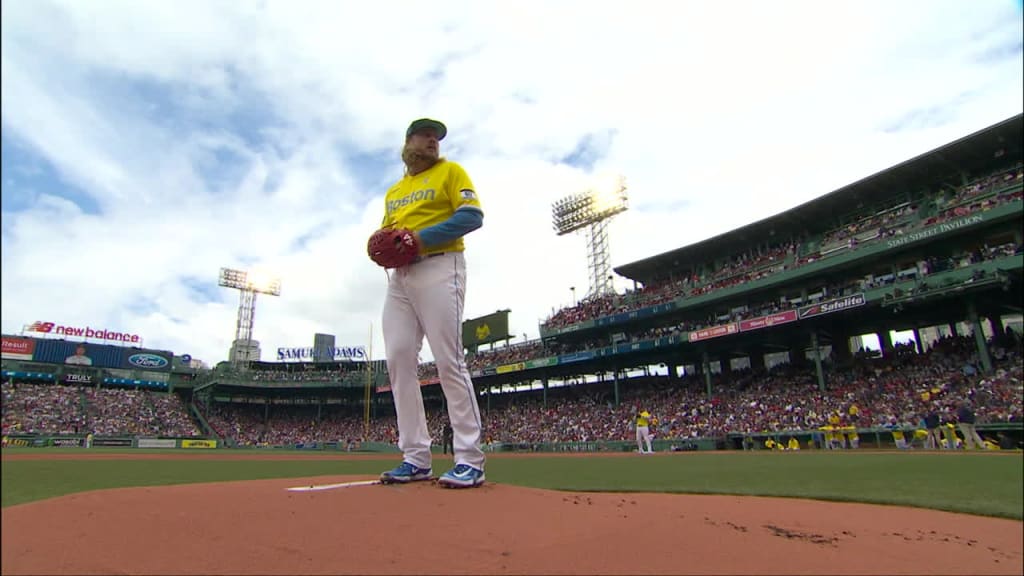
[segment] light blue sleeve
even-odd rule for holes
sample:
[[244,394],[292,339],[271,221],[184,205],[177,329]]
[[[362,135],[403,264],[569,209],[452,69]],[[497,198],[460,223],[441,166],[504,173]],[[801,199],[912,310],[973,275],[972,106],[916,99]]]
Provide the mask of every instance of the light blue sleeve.
[[419,237],[426,248],[447,243],[455,240],[482,226],[483,214],[479,209],[463,208],[458,210],[445,221],[419,231]]

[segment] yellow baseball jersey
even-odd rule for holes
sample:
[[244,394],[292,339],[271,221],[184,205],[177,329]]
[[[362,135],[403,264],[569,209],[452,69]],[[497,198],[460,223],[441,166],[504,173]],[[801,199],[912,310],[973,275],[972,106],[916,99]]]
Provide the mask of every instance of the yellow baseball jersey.
[[[407,175],[390,188],[385,197],[385,213],[381,227],[406,228],[419,231],[445,221],[460,209],[472,209],[483,211],[469,176],[459,164],[441,158],[432,168],[415,175]],[[425,254],[465,250],[462,237],[453,241],[424,250]]]
[[644,427],[649,425],[651,417],[647,411],[643,411],[638,415],[637,420],[637,427]]

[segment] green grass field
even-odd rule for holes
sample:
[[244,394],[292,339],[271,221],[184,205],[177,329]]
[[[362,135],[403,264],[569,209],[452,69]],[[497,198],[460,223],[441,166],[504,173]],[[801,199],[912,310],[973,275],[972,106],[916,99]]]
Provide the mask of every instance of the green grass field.
[[[1024,520],[1024,459],[1021,454],[863,453],[802,452],[798,453],[732,452],[673,454],[650,457],[627,454],[599,457],[546,455],[542,456],[492,457],[487,464],[488,481],[542,488],[578,491],[614,491],[757,495],[902,505]],[[332,458],[312,460],[254,460],[220,459],[237,453],[219,450],[196,460],[3,460],[0,502],[4,507],[76,492],[119,487],[349,474],[376,475],[391,464],[389,460]],[[75,453],[75,449],[18,449],[11,454],[44,454]],[[441,473],[450,460],[435,459],[435,474]],[[116,450],[93,449],[90,453],[112,453]],[[300,453],[276,451],[267,456]],[[146,453],[120,450],[129,454]]]

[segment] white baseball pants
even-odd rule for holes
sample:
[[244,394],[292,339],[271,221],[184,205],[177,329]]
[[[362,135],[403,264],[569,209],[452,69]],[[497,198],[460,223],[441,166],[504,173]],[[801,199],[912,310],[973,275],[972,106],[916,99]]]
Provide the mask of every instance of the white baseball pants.
[[465,359],[461,332],[466,280],[465,258],[460,251],[427,258],[408,266],[394,270],[390,277],[383,313],[382,325],[386,357],[398,422],[400,448],[406,461],[420,468],[431,468],[431,443],[417,371],[419,353],[425,336],[435,359],[442,390],[445,395],[453,433],[453,450],[456,464],[466,464],[483,470],[485,457],[480,445],[482,424],[477,400]]
[[648,426],[637,426],[636,431],[636,437],[639,452],[644,453],[643,443],[646,443],[648,453],[653,452],[651,442],[650,431]]

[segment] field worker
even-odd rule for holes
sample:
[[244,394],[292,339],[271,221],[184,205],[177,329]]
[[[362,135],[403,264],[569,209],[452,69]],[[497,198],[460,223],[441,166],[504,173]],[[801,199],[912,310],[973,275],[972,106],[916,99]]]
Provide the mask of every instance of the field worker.
[[966,445],[967,449],[984,449],[984,444],[976,430],[975,425],[976,416],[969,402],[965,400],[959,404],[957,411],[957,419],[959,428],[964,437],[964,441]]
[[942,439],[940,429],[940,416],[934,404],[923,418],[924,424],[928,432],[928,436],[925,447],[927,449],[938,449],[942,447]]
[[417,371],[419,354],[425,336],[433,353],[453,432],[454,467],[440,476],[438,482],[442,487],[463,488],[483,485],[485,456],[481,446],[482,427],[480,410],[464,355],[461,330],[467,276],[463,236],[482,226],[483,214],[479,200],[469,176],[461,166],[439,155],[439,142],[445,138],[448,130],[443,123],[430,119],[419,119],[411,123],[406,131],[402,155],[407,173],[385,194],[385,211],[381,228],[410,229],[415,237],[420,256],[410,264],[394,269],[389,277],[382,318],[382,330],[397,419],[398,445],[403,454],[402,464],[381,475],[382,484],[429,480],[432,476],[431,443]]
[[[644,454],[648,454],[653,453],[650,431],[649,427],[652,417],[648,411],[642,410],[636,415],[636,439],[639,453]],[[644,450],[644,444],[646,444],[647,450]]]

